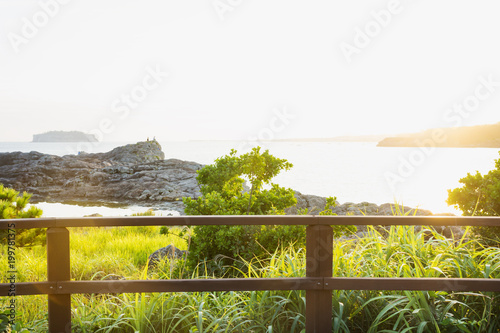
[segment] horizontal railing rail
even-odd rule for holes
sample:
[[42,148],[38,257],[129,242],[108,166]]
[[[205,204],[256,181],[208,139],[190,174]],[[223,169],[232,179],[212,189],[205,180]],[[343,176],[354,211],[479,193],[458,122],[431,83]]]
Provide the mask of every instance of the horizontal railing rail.
[[[352,278],[332,276],[333,249],[333,232],[332,225],[370,225],[393,226],[399,225],[444,226],[500,226],[500,217],[402,216],[188,216],[168,217],[111,217],[89,218],[49,218],[4,220],[0,221],[0,229],[16,229],[47,228],[47,281],[15,283],[15,296],[34,295],[47,295],[49,307],[49,332],[71,332],[71,295],[83,293],[131,293],[154,292],[202,292],[231,291],[286,290],[306,290],[306,332],[329,332],[332,328],[332,290],[427,290],[500,292],[500,279],[442,278],[378,278],[364,277]],[[155,226],[194,226],[197,225],[306,225],[306,277],[286,278],[198,279],[89,281],[72,281],[70,275],[69,228],[82,227]],[[0,296],[7,296],[12,288],[10,283],[1,283],[0,288]]]
[[[380,225],[384,226],[401,225],[446,226],[500,226],[500,217],[476,217],[436,216],[354,216],[302,215],[267,215],[263,216],[255,215],[234,216],[230,215],[221,216],[164,216],[100,217],[72,218],[48,218],[0,220],[0,229],[7,229],[11,228],[20,229],[64,227],[101,227],[124,226],[184,226],[207,225],[365,225]],[[9,223],[15,226],[9,227]]]

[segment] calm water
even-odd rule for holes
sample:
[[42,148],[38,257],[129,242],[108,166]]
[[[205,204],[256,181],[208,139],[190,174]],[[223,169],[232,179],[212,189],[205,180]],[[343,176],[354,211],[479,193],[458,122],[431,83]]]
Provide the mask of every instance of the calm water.
[[[336,196],[340,202],[373,202],[378,204],[397,201],[406,205],[428,209],[436,213],[445,212],[461,213],[446,205],[447,190],[460,186],[458,180],[470,172],[479,171],[483,173],[494,168],[494,160],[498,158],[498,149],[480,148],[437,148],[426,153],[420,148],[394,148],[376,147],[376,143],[333,142],[329,143],[295,142],[264,142],[259,144],[277,157],[285,158],[295,166],[290,170],[278,176],[274,181],[280,185],[293,188],[303,193],[325,196]],[[190,142],[161,142],[166,158],[174,158],[208,164],[216,158],[226,154],[233,148],[246,152],[251,146],[245,142],[233,141],[192,141]],[[102,143],[0,143],[0,152],[22,151],[26,152],[33,151],[58,155],[73,154],[79,151],[94,152],[105,152],[127,143],[106,142]],[[67,214],[61,206],[47,205],[44,210],[51,209],[52,216],[64,211],[61,216]],[[107,211],[102,215],[129,215],[130,211]],[[89,210],[82,214],[75,211],[75,216],[89,215]],[[136,207],[135,211],[145,209]],[[92,212],[97,212],[97,206]]]

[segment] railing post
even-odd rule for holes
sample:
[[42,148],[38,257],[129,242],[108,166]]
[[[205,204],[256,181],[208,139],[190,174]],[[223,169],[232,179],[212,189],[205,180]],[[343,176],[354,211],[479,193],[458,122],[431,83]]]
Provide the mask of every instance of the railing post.
[[[47,273],[49,282],[66,281],[70,281],[70,262],[69,231],[65,228],[48,228],[46,240],[47,242]],[[71,294],[48,294],[48,315],[49,333],[71,333]]]
[[[306,277],[332,277],[333,253],[333,230],[330,226],[318,225],[314,225],[306,227]],[[306,290],[306,333],[323,333],[332,331],[332,294],[331,290]]]

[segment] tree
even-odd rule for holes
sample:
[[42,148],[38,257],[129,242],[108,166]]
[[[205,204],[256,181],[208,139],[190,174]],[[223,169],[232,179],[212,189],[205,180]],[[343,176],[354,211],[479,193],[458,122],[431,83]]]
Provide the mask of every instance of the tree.
[[[282,170],[289,170],[293,165],[285,160],[274,157],[267,151],[260,153],[260,147],[256,147],[250,152],[238,157],[236,149],[231,150],[230,154],[215,160],[214,164],[206,166],[198,171],[197,181],[201,186],[202,196],[196,199],[184,198],[185,210],[188,215],[259,215],[284,213],[284,209],[297,203],[292,189],[285,189],[269,182]],[[245,179],[249,181],[251,187],[247,191],[244,186]],[[263,189],[268,183],[272,187],[268,189]]]
[[[465,216],[479,215],[482,216],[500,216],[500,159],[495,160],[495,168],[484,175],[478,172],[473,175],[469,173],[459,181],[464,186],[452,190],[448,190],[448,196],[447,203],[461,210]],[[475,227],[472,229],[484,238],[489,238],[494,237],[496,242],[500,240],[500,227]]]
[[[11,188],[7,188],[0,184],[0,219],[32,218],[39,218],[42,214],[42,210],[32,205],[28,210],[26,207],[28,205],[31,195],[25,192],[20,196],[18,191]],[[43,229],[16,229],[16,246],[30,246],[38,244],[45,244],[45,234]],[[5,240],[9,231],[6,230],[0,230],[0,239]]]
[[[188,198],[183,198],[186,215],[253,215],[284,214],[285,209],[296,204],[296,200],[292,189],[273,184],[271,180],[283,170],[289,170],[293,165],[286,160],[277,158],[270,154],[268,150],[261,153],[259,146],[247,153],[237,157],[237,150],[231,150],[230,154],[216,159],[214,163],[199,170],[197,178],[202,195],[196,199]],[[209,273],[219,272],[221,267],[237,258],[249,260],[255,257],[262,257],[275,251],[281,246],[288,246],[293,243],[297,248],[303,246],[305,242],[305,226],[241,226],[195,226],[187,264],[193,269],[200,261],[207,260],[217,257],[219,261],[205,263],[205,267]],[[329,198],[323,215],[333,214],[329,207],[335,204],[335,198]],[[335,230],[340,234],[342,230],[351,229],[338,226]],[[245,181],[248,181],[250,188],[244,188]]]
[[[283,159],[276,158],[267,151],[261,153],[259,146],[247,153],[237,157],[237,150],[231,150],[230,154],[216,159],[214,163],[199,170],[197,178],[202,196],[195,199],[187,197],[183,199],[186,215],[251,215],[284,214],[284,209],[297,203],[292,189],[287,189],[271,183],[271,179],[282,170],[289,170],[293,165]],[[301,228],[297,226],[251,226],[194,226],[188,262],[189,266],[194,269],[200,260],[209,260],[217,256],[222,259],[217,262],[208,262],[205,268],[214,274],[222,266],[239,257],[249,260],[254,256],[259,256],[268,250],[273,252],[279,244],[259,244],[259,237],[281,228],[281,243],[297,241],[294,238],[300,238]],[[245,188],[245,181],[249,182],[250,188]],[[265,189],[265,184],[270,187]]]

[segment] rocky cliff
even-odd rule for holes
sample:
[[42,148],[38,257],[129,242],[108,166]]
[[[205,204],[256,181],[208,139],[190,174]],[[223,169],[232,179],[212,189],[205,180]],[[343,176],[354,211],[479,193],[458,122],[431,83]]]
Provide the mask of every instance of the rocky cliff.
[[164,160],[164,154],[160,145],[155,141],[147,141],[116,148],[108,153],[68,155],[62,157],[35,152],[25,153],[18,152],[6,153],[0,153],[0,183],[20,191],[26,191],[33,194],[32,201],[36,203],[42,201],[68,203],[101,203],[142,204],[169,209],[182,210],[182,202],[181,198],[185,196],[196,197],[200,195],[196,179],[196,171],[203,166],[198,163],[170,159]]

